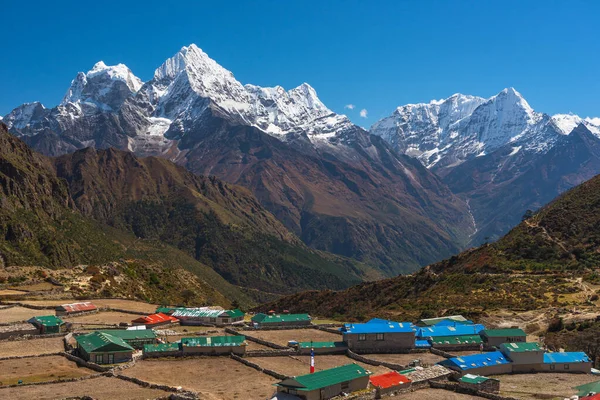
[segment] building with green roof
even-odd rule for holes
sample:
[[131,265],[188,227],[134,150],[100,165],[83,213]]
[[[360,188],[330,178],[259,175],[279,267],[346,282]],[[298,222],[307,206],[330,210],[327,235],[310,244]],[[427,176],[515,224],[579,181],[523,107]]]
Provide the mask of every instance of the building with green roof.
[[147,344],[156,344],[158,339],[155,331],[151,329],[134,329],[130,330],[122,329],[113,329],[111,330],[99,330],[98,332],[106,333],[119,338],[123,340],[128,344],[136,349],[143,349],[143,346]]
[[541,348],[537,342],[525,342],[523,343],[507,343],[501,344],[499,348],[506,358],[511,360],[513,364],[513,372],[524,372],[539,371],[544,362],[544,356],[545,350]]
[[283,326],[302,326],[311,324],[311,319],[310,315],[306,314],[269,314],[259,313],[250,318],[255,327],[260,328],[266,327]]
[[[200,325],[207,324],[226,325],[240,323],[244,320],[245,313],[238,309],[228,310],[216,309],[209,307],[202,307],[198,308],[176,308],[169,314],[178,319],[181,325]],[[169,308],[160,308],[156,310],[160,310],[169,311]]]
[[159,343],[155,344],[148,344],[144,345],[143,349],[143,353],[144,357],[163,357],[177,355],[181,353],[180,343]]
[[180,341],[183,354],[199,354],[220,355],[233,353],[239,355],[244,355],[245,353],[247,344],[245,336],[237,335],[232,336],[213,336],[211,337],[203,336],[182,338]]
[[332,398],[344,393],[350,393],[366,389],[369,383],[369,377],[372,373],[366,370],[358,364],[348,364],[342,366],[320,371],[310,374],[288,378],[276,384],[278,390],[276,391],[298,396],[303,399],[310,400],[323,400]]
[[475,334],[475,335],[442,336],[438,337],[432,337],[428,339],[432,347],[439,349],[450,348],[463,348],[478,347],[482,344],[482,339],[480,335]]
[[504,343],[517,343],[526,342],[526,333],[522,329],[516,328],[503,328],[499,329],[486,329],[480,332],[480,334],[485,343],[486,343],[490,346],[499,346]]
[[312,348],[315,354],[341,354],[346,352],[348,348],[346,343],[342,341],[338,342],[302,342],[298,343],[298,350],[300,354],[310,354]]
[[134,348],[120,338],[103,332],[96,331],[89,334],[76,336],[77,347],[80,357],[86,360],[99,364],[112,364],[131,361]]
[[459,378],[458,382],[460,387],[491,393],[499,393],[500,389],[500,380],[483,376],[470,374],[467,374]]
[[59,333],[65,331],[67,326],[65,322],[60,318],[54,315],[50,315],[46,316],[39,316],[33,317],[27,321],[33,325],[38,329],[40,334],[44,334]]

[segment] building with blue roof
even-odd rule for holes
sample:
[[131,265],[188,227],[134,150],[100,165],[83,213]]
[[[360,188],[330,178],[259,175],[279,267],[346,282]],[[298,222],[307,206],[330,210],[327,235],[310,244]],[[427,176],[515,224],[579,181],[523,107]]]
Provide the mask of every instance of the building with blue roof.
[[512,373],[512,363],[499,351],[490,352],[451,358],[443,361],[438,364],[455,371],[463,375],[468,373],[469,374],[488,375]]
[[590,358],[583,352],[550,352],[544,354],[543,360],[542,371],[557,372],[574,372],[591,373],[592,363]]
[[432,347],[430,342],[428,340],[416,339],[415,342],[415,347],[417,348],[424,349],[428,349]]
[[458,325],[439,325],[417,328],[416,337],[424,339],[439,337],[451,337],[471,335],[477,335],[486,328],[480,324],[474,324],[470,325],[466,324],[460,324]]
[[415,328],[413,324],[409,322],[397,322],[378,319],[374,319],[366,323],[346,324],[340,329],[343,335],[343,340],[350,350],[363,353],[399,352],[408,351],[415,347]]

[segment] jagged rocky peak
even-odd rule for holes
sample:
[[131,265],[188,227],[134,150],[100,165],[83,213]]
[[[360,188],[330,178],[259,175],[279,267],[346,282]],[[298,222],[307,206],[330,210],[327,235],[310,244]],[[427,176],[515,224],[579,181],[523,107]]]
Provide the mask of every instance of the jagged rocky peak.
[[135,76],[127,66],[123,64],[119,64],[112,66],[108,66],[102,61],[98,61],[88,73],[79,72],[73,81],[62,101],[60,105],[65,105],[69,103],[90,103],[106,111],[117,111],[126,99],[134,94],[142,87],[143,83],[137,76]]
[[32,122],[37,121],[45,116],[48,110],[39,102],[33,102],[31,103],[25,103],[14,109],[1,120],[10,128],[23,129]]

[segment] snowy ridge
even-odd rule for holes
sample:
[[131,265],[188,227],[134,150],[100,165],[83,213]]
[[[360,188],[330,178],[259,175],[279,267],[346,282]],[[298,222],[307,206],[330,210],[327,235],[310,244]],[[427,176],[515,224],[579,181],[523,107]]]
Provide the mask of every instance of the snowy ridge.
[[543,153],[549,150],[561,135],[567,135],[580,123],[584,123],[593,133],[600,134],[600,125],[597,119],[583,119],[574,115],[558,115],[551,117],[542,113],[535,112],[519,92],[512,88],[507,88],[488,99],[460,94],[456,94],[444,100],[435,100],[429,103],[413,104],[398,107],[391,116],[383,119],[373,125],[370,132],[381,137],[393,145],[398,151],[418,158],[426,167],[453,167],[471,158],[481,157],[509,144],[514,147],[510,156],[520,151]]

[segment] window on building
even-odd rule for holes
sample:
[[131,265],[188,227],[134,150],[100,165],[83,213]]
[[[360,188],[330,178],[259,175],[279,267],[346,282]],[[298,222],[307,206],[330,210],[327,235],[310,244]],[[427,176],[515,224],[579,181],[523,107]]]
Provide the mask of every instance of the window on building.
[[96,355],[95,358],[95,363],[98,364],[102,364],[103,362],[103,355]]
[[348,381],[346,381],[341,383],[341,387],[342,391],[348,390],[350,385],[350,382]]
[[555,370],[555,365],[553,364],[550,365],[550,370]]
[[214,323],[215,322],[218,320],[215,318],[210,318],[210,322]]
[[360,341],[366,341],[366,334],[359,334],[358,339]]
[[114,354],[108,354],[108,364],[114,364]]
[[223,323],[229,323],[229,318],[223,318],[222,321],[223,319]]
[[569,369],[569,365],[567,364],[565,364],[564,367],[565,370],[568,370]]
[[382,333],[377,333],[376,336],[376,340],[378,341],[382,341],[386,340],[384,338],[384,334]]

